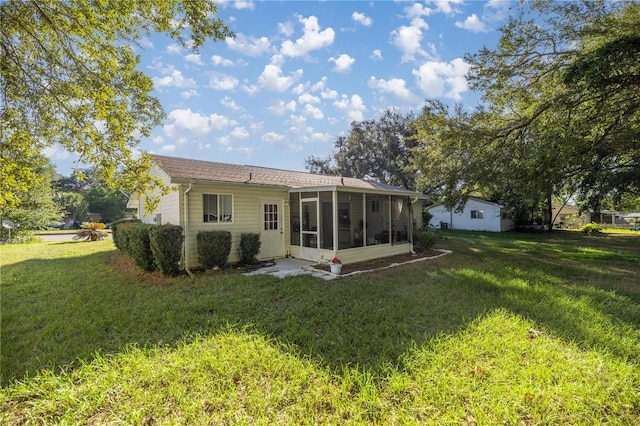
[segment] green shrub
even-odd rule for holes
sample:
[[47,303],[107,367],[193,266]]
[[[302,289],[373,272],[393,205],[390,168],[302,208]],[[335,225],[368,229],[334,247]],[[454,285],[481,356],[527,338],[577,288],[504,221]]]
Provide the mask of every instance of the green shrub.
[[231,249],[232,239],[231,233],[227,231],[200,231],[197,235],[197,249],[201,265],[206,269],[210,269],[216,266],[223,268],[226,266]]
[[240,248],[239,246],[240,262],[242,264],[249,265],[255,263],[257,255],[259,251],[261,246],[260,235],[251,233],[243,233],[241,235]]
[[155,264],[162,273],[166,276],[177,276],[180,272],[180,261],[182,253],[183,231],[181,226],[166,224],[168,225],[154,226],[149,230],[150,244]]
[[112,232],[112,238],[116,247],[123,252],[127,252],[126,247],[126,241],[123,241],[118,231],[122,226],[128,226],[133,223],[141,223],[139,219],[125,218],[127,219],[122,219],[112,222],[110,228]]
[[424,252],[430,249],[434,245],[438,238],[438,234],[437,231],[425,228],[420,230],[415,231],[414,236],[414,246],[415,250],[419,253]]
[[598,233],[602,230],[601,229],[595,222],[590,222],[592,223],[586,224],[581,228],[581,232],[586,233],[590,235],[593,233]]
[[122,232],[122,236],[127,239],[127,252],[133,259],[135,263],[145,271],[153,271],[155,268],[154,256],[151,250],[149,233],[151,228],[155,227],[157,225],[152,225],[140,223],[135,223],[119,229],[119,232]]

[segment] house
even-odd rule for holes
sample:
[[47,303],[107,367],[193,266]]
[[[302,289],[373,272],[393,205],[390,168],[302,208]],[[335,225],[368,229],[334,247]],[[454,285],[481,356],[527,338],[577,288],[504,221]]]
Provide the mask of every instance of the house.
[[552,206],[554,225],[559,226],[566,226],[572,228],[578,228],[588,223],[594,222],[604,226],[616,228],[618,227],[625,228],[629,225],[624,221],[623,212],[608,210],[601,210],[597,213],[592,211],[581,211],[578,207],[570,205],[554,204]]
[[509,218],[502,205],[470,196],[462,211],[458,212],[449,209],[442,204],[431,205],[427,208],[432,217],[430,221],[431,224],[441,229],[452,229],[469,230],[498,232],[514,230],[514,222]]
[[588,212],[581,212],[579,208],[571,205],[564,205],[553,203],[552,206],[552,218],[555,226],[562,227],[564,226],[574,228],[578,228],[586,224],[591,222],[591,214]]
[[250,166],[246,166],[154,155],[152,173],[160,178],[174,190],[162,197],[156,211],[147,214],[144,209],[144,195],[135,195],[130,198],[128,207],[137,208],[139,218],[146,223],[182,225],[185,233],[183,265],[188,268],[199,266],[196,241],[198,231],[223,230],[232,232],[232,248],[229,261],[233,263],[239,260],[238,250],[241,233],[259,233],[261,242],[260,259],[280,258],[287,256],[321,262],[337,257],[345,264],[398,254],[411,252],[414,222],[421,223],[422,197],[421,193],[366,180]]

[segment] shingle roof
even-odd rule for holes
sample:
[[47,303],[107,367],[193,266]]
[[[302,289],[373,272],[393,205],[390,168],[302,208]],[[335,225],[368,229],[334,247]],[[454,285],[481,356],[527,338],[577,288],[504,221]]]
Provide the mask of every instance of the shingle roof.
[[173,182],[188,181],[193,180],[232,183],[242,183],[258,185],[279,186],[290,188],[321,187],[331,186],[363,189],[415,193],[406,189],[368,180],[336,176],[284,170],[253,166],[241,165],[180,158],[157,155],[152,155],[153,159],[164,172],[168,174]]

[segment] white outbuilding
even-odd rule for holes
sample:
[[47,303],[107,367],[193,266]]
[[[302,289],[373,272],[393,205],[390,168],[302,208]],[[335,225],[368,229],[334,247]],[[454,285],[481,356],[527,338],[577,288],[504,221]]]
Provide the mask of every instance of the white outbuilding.
[[448,208],[443,204],[439,204],[433,205],[427,208],[432,217],[429,223],[438,229],[449,229],[500,232],[514,230],[514,224],[505,211],[503,206],[499,204],[477,198],[470,197],[467,201],[462,211],[458,212]]

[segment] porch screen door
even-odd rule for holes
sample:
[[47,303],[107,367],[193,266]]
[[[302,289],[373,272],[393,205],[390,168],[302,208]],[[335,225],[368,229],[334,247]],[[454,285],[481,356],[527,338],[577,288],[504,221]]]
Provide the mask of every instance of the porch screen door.
[[318,247],[318,203],[317,199],[307,200],[302,199],[302,247],[317,249]]

